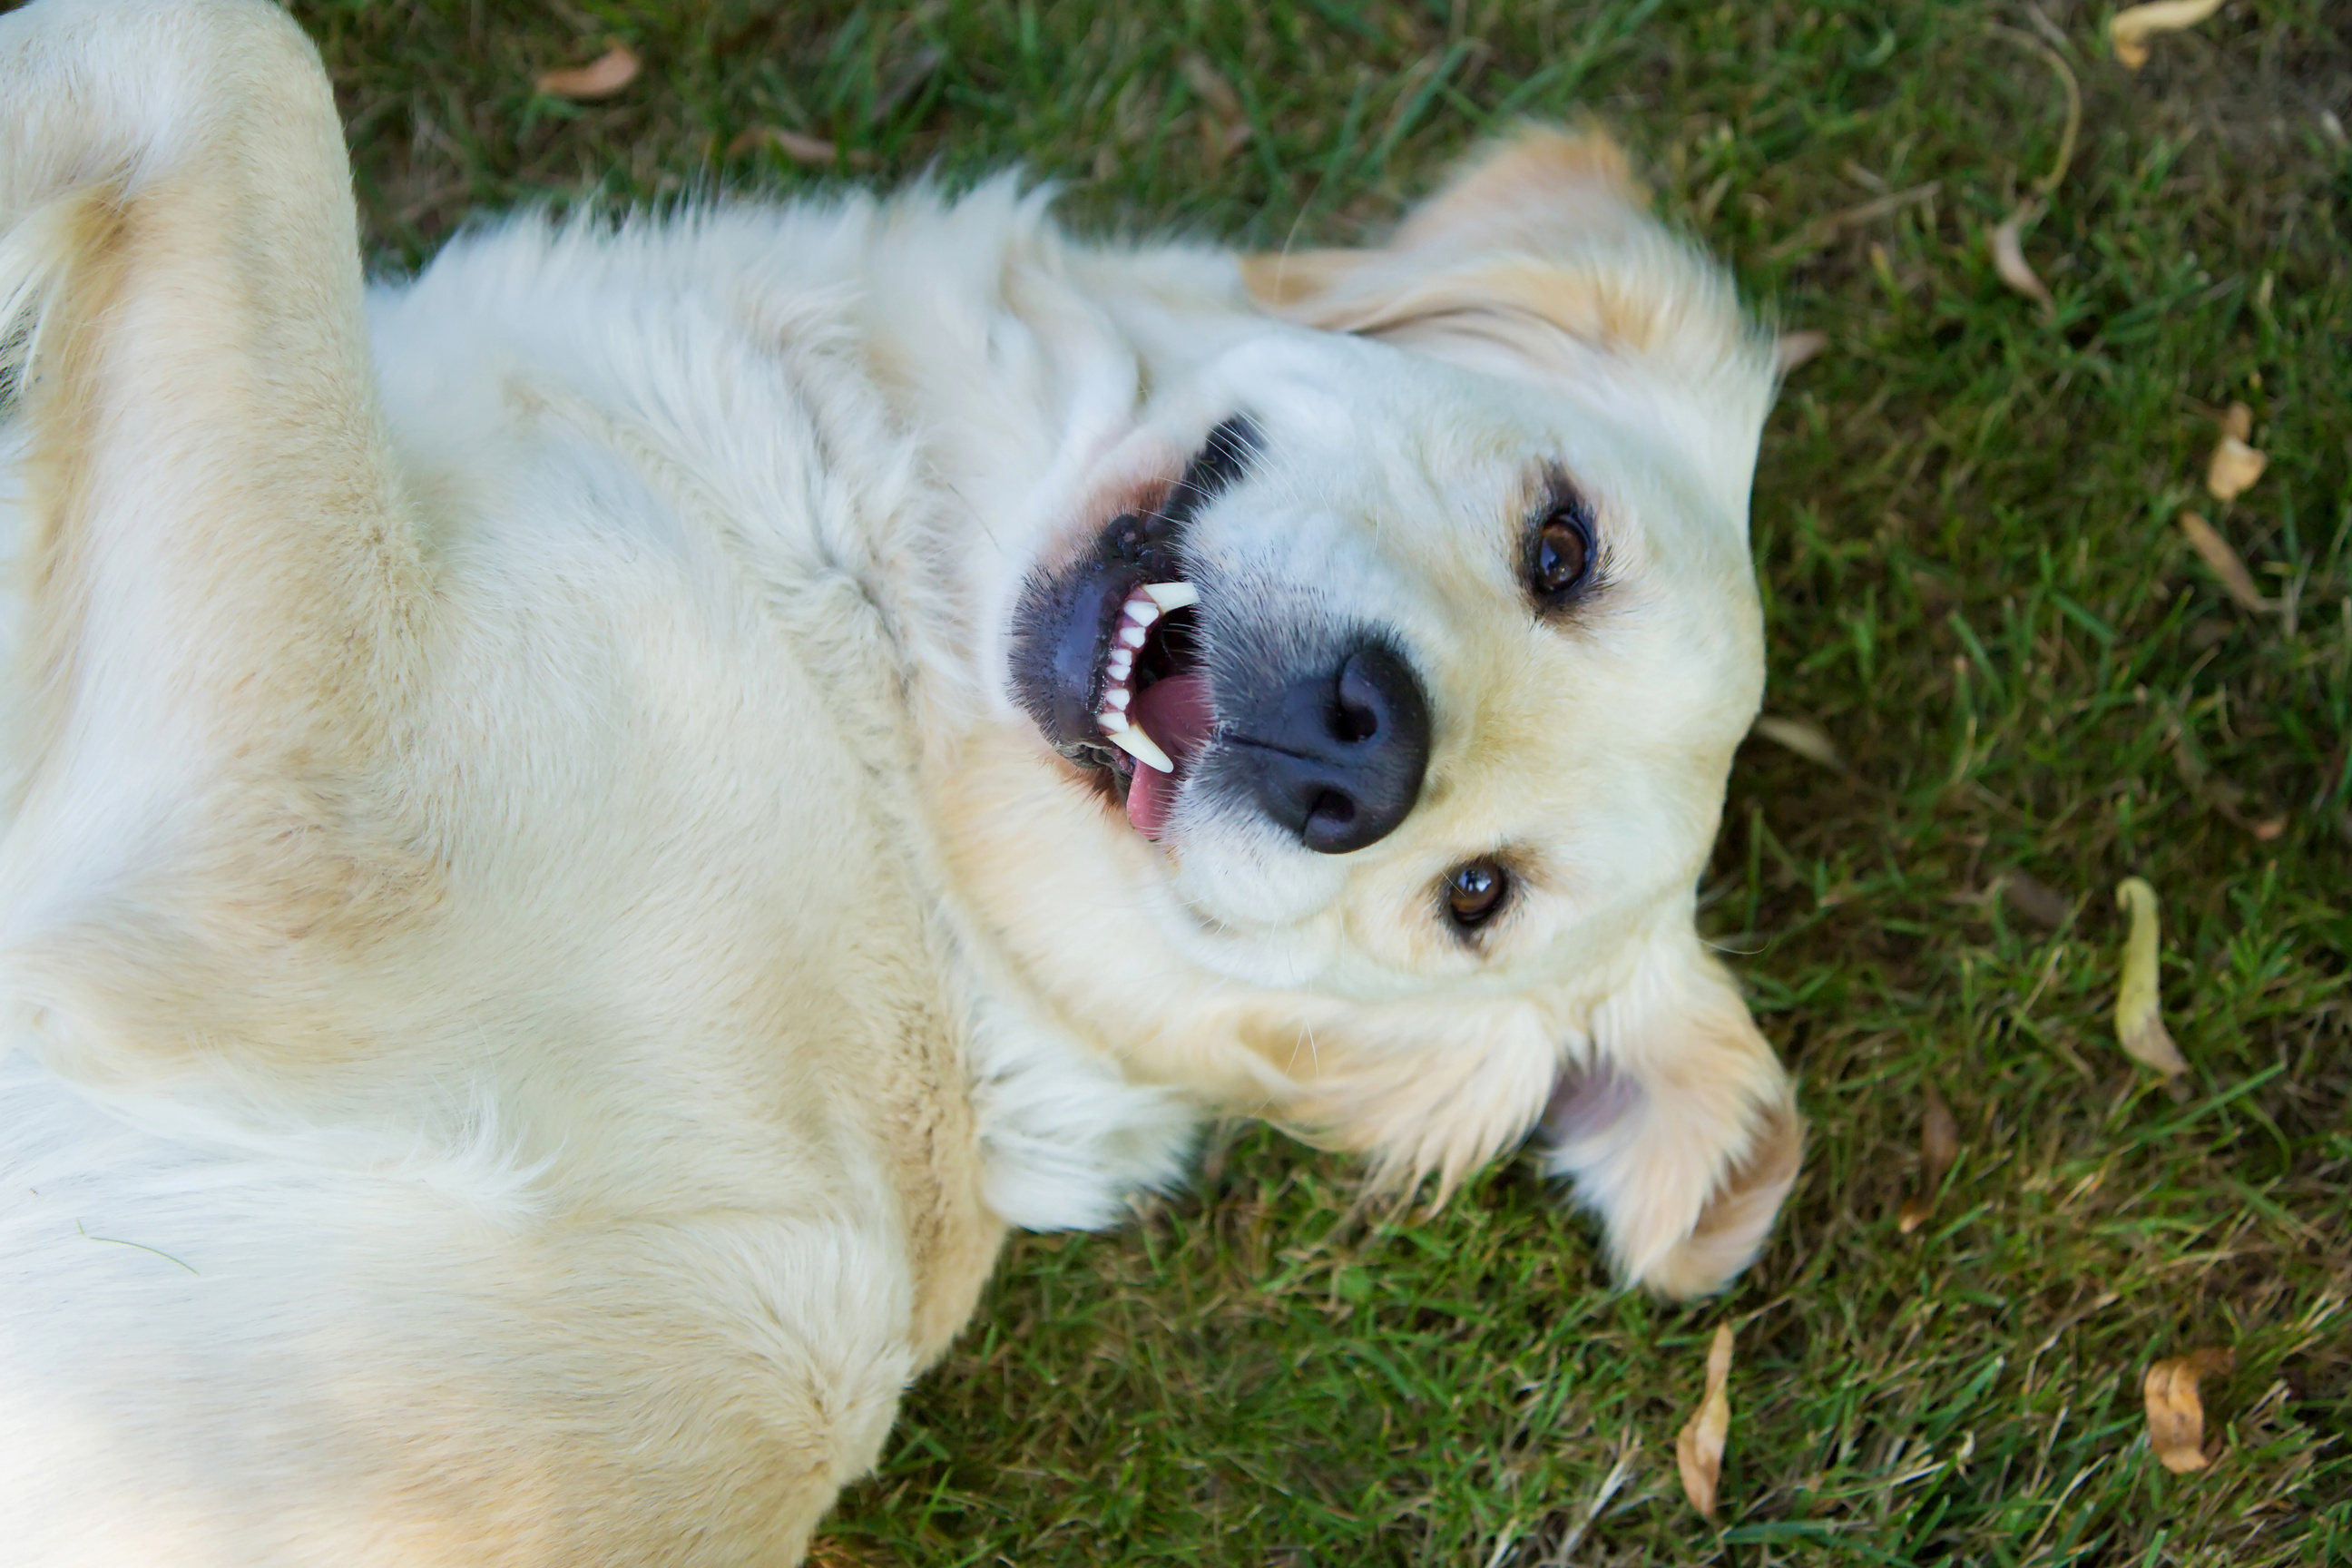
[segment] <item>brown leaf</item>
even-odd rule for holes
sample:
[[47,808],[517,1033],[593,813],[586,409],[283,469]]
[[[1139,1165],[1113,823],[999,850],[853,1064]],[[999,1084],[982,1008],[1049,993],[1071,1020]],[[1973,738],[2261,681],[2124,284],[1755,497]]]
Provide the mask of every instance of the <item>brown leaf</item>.
[[1677,1464],[1686,1498],[1703,1516],[1711,1521],[1716,1517],[1717,1491],[1730,1416],[1727,1387],[1733,1350],[1733,1331],[1727,1323],[1717,1329],[1707,1358],[1705,1394],[1700,1406],[1680,1432],[1676,1444]]
[[2046,312],[2054,312],[2054,300],[2026,260],[2021,248],[2021,229],[2038,212],[2038,203],[2028,203],[1994,229],[1991,238],[1991,252],[1996,272],[2004,283],[2013,290],[2038,302]]
[[603,56],[584,66],[550,71],[538,78],[534,86],[539,92],[576,101],[595,101],[613,97],[627,88],[639,75],[642,62],[627,45],[616,41]]
[[[738,157],[761,145],[772,146],[793,162],[809,166],[834,167],[840,159],[840,151],[834,142],[774,126],[754,126],[738,134],[727,147],[728,157]],[[871,153],[856,148],[847,154],[847,163],[854,167],[866,167],[873,162]]]
[[2252,423],[2251,411],[2243,403],[2233,404],[2224,417],[2222,431],[2209,459],[2206,485],[2210,494],[2226,504],[2252,487],[2261,477],[2266,468],[2267,455],[2248,444]]
[[1844,767],[1836,745],[1822,726],[1808,718],[1764,715],[1753,721],[1752,732],[1816,763],[1837,771]]
[[2208,1347],[2181,1357],[2161,1360],[2150,1366],[2144,1380],[2144,1396],[2151,1447],[2161,1463],[2175,1474],[2188,1473],[2205,1468],[2210,1462],[2203,1450],[2204,1415],[2198,1385],[2203,1375],[2231,1371],[2236,1362],[2232,1351]]
[[1925,1108],[1921,1127],[1922,1166],[1921,1191],[1905,1202],[1897,1216],[1900,1234],[1910,1235],[1933,1215],[1938,1188],[1959,1152],[1957,1122],[1937,1088],[1931,1082],[1925,1086]]
[[1829,340],[1825,332],[1811,330],[1802,330],[1780,334],[1776,342],[1776,356],[1778,370],[1784,375],[1818,356],[1827,348]]
[[2005,906],[2031,922],[2045,930],[2054,931],[2063,926],[2074,909],[2074,899],[2021,871],[2011,870],[2002,874],[1994,883]]
[[1186,55],[1180,63],[1183,76],[1201,106],[1201,129],[1204,160],[1213,171],[1250,141],[1255,131],[1246,119],[1242,102],[1234,88],[1205,57],[1196,52]]
[[2115,1024],[2119,1042],[2130,1056],[2171,1079],[2188,1068],[2160,1016],[2158,968],[2160,940],[2156,893],[2147,881],[2137,877],[2125,879],[2116,888],[2116,903],[2131,914],[2115,1012]]
[[2237,553],[2209,521],[2196,511],[2183,510],[2178,519],[2183,533],[2204,563],[2221,582],[2232,599],[2244,608],[2261,614],[2275,607],[2261,594]]
[[2135,72],[2146,63],[2150,54],[2146,41],[2151,35],[2184,29],[2205,19],[2218,10],[2222,0],[2160,0],[2157,3],[2134,5],[2116,15],[2109,24],[2110,39],[2117,61]]

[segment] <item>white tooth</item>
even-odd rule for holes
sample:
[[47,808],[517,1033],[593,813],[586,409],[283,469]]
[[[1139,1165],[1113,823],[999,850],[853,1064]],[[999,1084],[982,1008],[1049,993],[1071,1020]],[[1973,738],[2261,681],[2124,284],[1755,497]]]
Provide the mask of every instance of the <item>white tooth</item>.
[[1115,742],[1118,740],[1119,732],[1129,729],[1129,720],[1121,712],[1110,709],[1097,714],[1098,724]]
[[1188,582],[1177,582],[1145,584],[1141,590],[1164,612],[1170,612],[1197,605],[1201,599],[1196,587]]
[[1127,709],[1131,700],[1131,694],[1124,689],[1115,689],[1106,693],[1105,701],[1108,708],[1123,711]]
[[1164,773],[1173,773],[1173,763],[1139,726],[1128,726],[1123,719],[1119,730],[1108,731],[1112,742],[1133,755],[1138,761]]
[[1134,650],[1122,647],[1115,647],[1106,663],[1107,671],[1114,680],[1123,680],[1132,668],[1134,658]]
[[1146,633],[1140,626],[1128,625],[1119,631],[1118,641],[1130,649],[1140,649],[1146,639]]
[[1143,600],[1129,600],[1124,606],[1124,613],[1127,619],[1147,627],[1158,619],[1161,610],[1152,603]]

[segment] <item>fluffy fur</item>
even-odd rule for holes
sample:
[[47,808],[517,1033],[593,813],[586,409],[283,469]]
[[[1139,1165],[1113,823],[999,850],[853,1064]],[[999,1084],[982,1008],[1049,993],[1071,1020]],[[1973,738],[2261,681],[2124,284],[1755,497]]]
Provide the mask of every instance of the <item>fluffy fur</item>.
[[[1006,1227],[1102,1225],[1135,1189],[1174,1179],[1200,1117],[1249,1112],[1447,1185],[1549,1121],[1549,1163],[1598,1214],[1623,1276],[1674,1293],[1714,1289],[1748,1260],[1796,1171],[1799,1128],[1785,1077],[1692,927],[1692,891],[1762,675],[1745,504],[1771,365],[1717,274],[1655,227],[1607,142],[1531,131],[1471,167],[1381,250],[1241,260],[1207,248],[1079,244],[1014,184],[567,229],[520,219],[456,244],[414,283],[364,289],[335,109],[308,42],[260,0],[47,0],[0,19],[0,514],[13,554],[0,884],[0,1502],[11,1561],[51,1566],[790,1562],[840,1486],[873,1462],[900,1392],[966,1320]],[[1405,825],[1370,849],[1319,857],[1192,785],[1157,843],[1045,745],[1006,687],[1006,638],[1023,585],[1138,495],[1162,491],[1207,430],[1244,405],[1265,432],[1264,461],[1193,524],[1210,647],[1376,624],[1420,672],[1434,721],[1427,782]],[[1565,624],[1529,614],[1515,574],[1532,474],[1570,471],[1601,514],[1607,589]],[[1451,865],[1504,855],[1520,889],[1492,928],[1454,932],[1435,889]]]

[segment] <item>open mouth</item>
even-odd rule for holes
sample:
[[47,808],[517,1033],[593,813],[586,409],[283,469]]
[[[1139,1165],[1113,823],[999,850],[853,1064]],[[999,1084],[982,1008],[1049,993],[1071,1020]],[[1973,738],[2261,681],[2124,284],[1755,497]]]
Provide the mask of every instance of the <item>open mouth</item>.
[[1078,561],[1032,580],[1016,615],[1011,659],[1014,690],[1049,743],[1072,763],[1096,770],[1137,831],[1154,840],[1163,835],[1184,779],[1215,736],[1213,694],[1202,650],[1202,590],[1186,570],[1185,527],[1202,507],[1234,482],[1257,447],[1257,435],[1244,419],[1220,424],[1156,507],[1113,516]]

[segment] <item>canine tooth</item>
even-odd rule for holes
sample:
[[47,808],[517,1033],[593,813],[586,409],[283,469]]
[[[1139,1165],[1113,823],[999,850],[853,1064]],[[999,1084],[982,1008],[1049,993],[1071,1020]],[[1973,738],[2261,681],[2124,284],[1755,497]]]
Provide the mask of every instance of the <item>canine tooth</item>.
[[1124,689],[1115,689],[1107,692],[1104,700],[1108,707],[1123,712],[1128,707],[1131,700],[1131,694]]
[[1140,649],[1146,639],[1146,634],[1142,626],[1130,624],[1123,627],[1118,634],[1118,642],[1131,649]]
[[1123,607],[1126,618],[1139,625],[1148,626],[1159,617],[1160,610],[1154,603],[1145,600],[1129,599]]
[[1125,714],[1115,710],[1106,710],[1097,714],[1098,726],[1116,742],[1125,743],[1120,741],[1120,732],[1128,729],[1130,722]]
[[1173,773],[1174,763],[1139,725],[1129,725],[1122,717],[1120,729],[1107,731],[1111,741],[1132,755],[1140,763],[1164,773]]
[[1141,590],[1164,612],[1171,612],[1196,605],[1201,601],[1197,587],[1188,582],[1173,582],[1145,584]]

